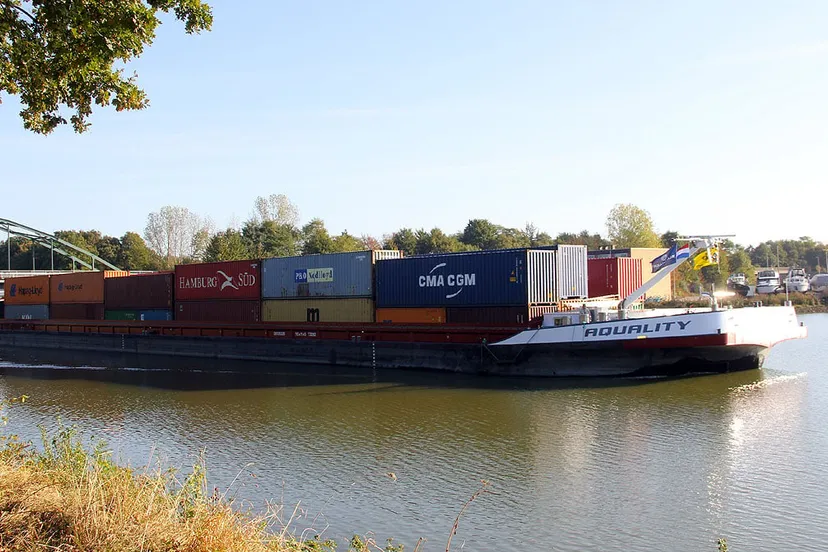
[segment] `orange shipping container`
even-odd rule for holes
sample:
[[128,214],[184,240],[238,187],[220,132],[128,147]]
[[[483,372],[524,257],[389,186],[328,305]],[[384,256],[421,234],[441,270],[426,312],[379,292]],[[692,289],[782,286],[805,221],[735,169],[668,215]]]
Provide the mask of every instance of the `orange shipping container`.
[[446,322],[446,308],[380,308],[376,310],[376,322],[395,323],[426,324],[441,324]]
[[6,304],[13,305],[23,305],[48,304],[50,294],[49,275],[43,275],[41,276],[15,278],[9,278],[5,280],[4,289],[4,295]]
[[83,303],[104,303],[104,278],[119,277],[130,275],[125,271],[84,271],[51,276],[50,283],[51,304]]

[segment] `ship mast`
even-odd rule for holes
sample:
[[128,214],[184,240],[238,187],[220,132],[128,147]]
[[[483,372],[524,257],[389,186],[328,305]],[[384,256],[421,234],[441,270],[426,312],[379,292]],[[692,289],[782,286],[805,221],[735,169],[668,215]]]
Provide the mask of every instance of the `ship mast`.
[[700,251],[704,249],[709,250],[717,245],[726,238],[735,237],[732,235],[702,235],[676,238],[675,242],[690,242],[690,247],[689,256],[680,260],[674,260],[672,264],[666,266],[660,270],[649,280],[621,301],[619,305],[619,312],[624,312],[636,301],[642,297],[653,287],[674,271],[685,262],[690,260]]

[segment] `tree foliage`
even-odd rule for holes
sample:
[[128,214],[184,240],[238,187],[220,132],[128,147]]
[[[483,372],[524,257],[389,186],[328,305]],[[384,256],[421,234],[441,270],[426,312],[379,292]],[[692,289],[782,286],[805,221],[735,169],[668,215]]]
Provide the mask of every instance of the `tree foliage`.
[[655,231],[653,221],[648,211],[631,204],[616,204],[608,215],[606,222],[608,240],[613,246],[622,248],[635,247],[661,247],[661,239]]
[[297,227],[299,223],[299,209],[290,201],[288,197],[282,194],[272,194],[267,197],[258,196],[254,203],[254,211],[251,220],[258,223],[268,221],[276,222],[275,223],[292,227]]
[[[77,133],[88,129],[93,104],[103,107],[113,105],[117,111],[144,109],[149,103],[147,95],[136,83],[137,75],[125,76],[122,65],[141,55],[145,47],[153,43],[160,13],[172,12],[183,23],[188,34],[209,30],[213,21],[211,8],[200,0],[140,0],[104,2],[97,0],[39,0],[32,2],[17,0],[0,0],[0,93],[5,92],[19,97],[23,109],[20,113],[26,129],[46,135],[60,125],[70,122]],[[63,114],[64,110],[73,111],[68,122]]]
[[[164,259],[166,268],[171,268],[176,264],[186,261],[191,261],[196,257],[196,253],[202,253],[208,242],[204,233],[209,237],[211,224],[195,213],[184,207],[176,206],[166,206],[148,215],[144,236],[150,248]],[[200,247],[202,251],[196,251]]]

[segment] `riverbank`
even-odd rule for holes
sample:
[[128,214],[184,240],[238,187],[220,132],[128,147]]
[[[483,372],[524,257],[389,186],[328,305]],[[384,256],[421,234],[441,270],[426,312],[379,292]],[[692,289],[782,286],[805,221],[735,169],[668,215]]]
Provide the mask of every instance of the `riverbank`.
[[[790,293],[786,299],[786,294],[776,294],[762,295],[748,298],[740,296],[725,298],[720,301],[724,305],[730,305],[735,308],[748,307],[760,300],[764,306],[782,306],[786,300],[790,300],[798,314],[828,313],[828,303],[826,298],[812,293]],[[677,308],[710,307],[710,299],[696,296],[688,296],[686,297],[677,297],[669,301],[646,305],[658,308]]]
[[[12,436],[0,436],[0,551],[39,550],[86,551],[117,550],[121,552],[157,551],[178,552],[333,552],[337,543],[316,536],[298,538],[290,531],[291,513],[274,507],[260,515],[235,503],[217,489],[208,493],[204,463],[195,464],[188,474],[162,468],[137,470],[117,464],[102,445],[90,451],[85,448],[72,430],[64,429],[45,439],[42,452]],[[383,548],[368,538],[354,537],[349,544],[348,551],[359,552],[377,551],[402,552],[402,547],[389,543]]]

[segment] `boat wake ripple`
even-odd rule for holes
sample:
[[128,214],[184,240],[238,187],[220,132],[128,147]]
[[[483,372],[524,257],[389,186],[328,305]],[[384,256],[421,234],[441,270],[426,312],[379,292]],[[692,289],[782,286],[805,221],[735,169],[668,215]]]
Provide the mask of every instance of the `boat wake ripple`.
[[798,373],[775,376],[755,382],[742,385],[730,388],[730,391],[741,393],[767,388],[773,385],[804,379],[809,374],[806,372],[802,372]]

